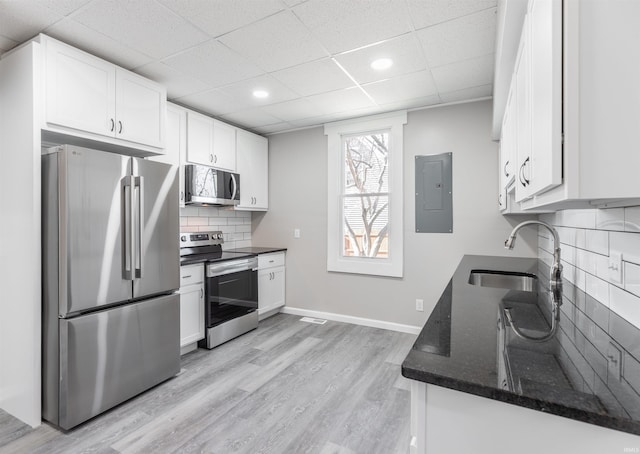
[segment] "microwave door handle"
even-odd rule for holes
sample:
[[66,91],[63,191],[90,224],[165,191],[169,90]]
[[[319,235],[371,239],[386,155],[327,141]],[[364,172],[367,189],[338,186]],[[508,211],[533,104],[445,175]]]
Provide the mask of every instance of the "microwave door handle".
[[136,220],[136,232],[137,236],[136,240],[135,263],[135,278],[143,278],[143,247],[144,201],[144,177],[140,176],[134,177],[138,200]]
[[232,193],[231,195],[231,199],[232,201],[235,200],[237,189],[237,184],[235,176],[232,172],[230,175],[231,179],[230,180],[232,188],[231,189]]
[[125,176],[121,181],[122,209],[122,216],[121,216],[123,228],[122,251],[122,277],[126,280],[133,280],[133,273],[132,269],[133,265],[132,256],[132,236],[133,232],[132,227],[132,197],[131,176]]

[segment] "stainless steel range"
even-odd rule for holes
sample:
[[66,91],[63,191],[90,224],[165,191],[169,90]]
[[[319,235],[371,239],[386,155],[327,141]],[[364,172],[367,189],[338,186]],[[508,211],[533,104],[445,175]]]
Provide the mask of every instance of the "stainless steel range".
[[200,347],[211,349],[238,336],[256,328],[258,324],[258,279],[257,274],[258,260],[255,254],[229,252],[222,250],[223,234],[219,231],[193,233],[187,232],[180,234],[180,257],[182,265],[204,262],[205,270],[205,339],[199,342]]

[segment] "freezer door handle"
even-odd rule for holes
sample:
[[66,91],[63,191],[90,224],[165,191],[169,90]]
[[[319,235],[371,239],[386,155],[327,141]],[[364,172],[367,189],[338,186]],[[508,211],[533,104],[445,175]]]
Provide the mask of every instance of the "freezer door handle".
[[128,280],[133,280],[133,265],[134,267],[132,242],[133,240],[133,216],[132,209],[133,203],[132,176],[125,176],[121,181],[122,207],[122,218],[124,233],[122,243],[122,261],[123,279]]
[[137,201],[136,226],[136,231],[137,239],[136,237],[135,266],[135,278],[143,278],[143,259],[144,255],[143,246],[144,230],[143,232],[144,216],[144,177],[140,176],[136,176],[134,179],[135,188],[137,189]]

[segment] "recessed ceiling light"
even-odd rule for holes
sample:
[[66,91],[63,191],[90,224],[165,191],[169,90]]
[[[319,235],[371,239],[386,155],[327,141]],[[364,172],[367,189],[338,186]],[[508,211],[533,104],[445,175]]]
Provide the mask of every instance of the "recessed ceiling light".
[[375,70],[383,70],[387,69],[392,66],[393,62],[390,58],[380,58],[376,60],[375,60],[371,63],[371,67]]
[[267,91],[259,89],[253,91],[253,96],[257,98],[266,98],[270,95],[269,94]]

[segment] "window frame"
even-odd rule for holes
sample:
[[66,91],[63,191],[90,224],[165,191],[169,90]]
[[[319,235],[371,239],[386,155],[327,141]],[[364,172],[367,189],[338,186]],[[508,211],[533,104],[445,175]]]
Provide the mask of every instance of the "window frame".
[[[407,122],[407,111],[403,111],[331,123],[324,125],[324,132],[328,139],[328,168],[327,177],[328,206],[327,227],[327,270],[331,272],[339,272],[394,277],[403,277],[403,234],[404,228],[403,197],[403,127]],[[344,163],[343,136],[362,135],[389,130],[389,152],[388,175],[389,207],[388,258],[374,258],[342,255],[343,241],[343,209]]]

